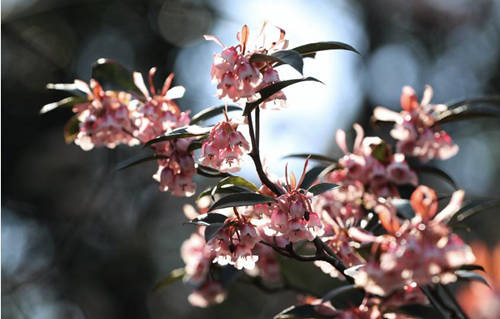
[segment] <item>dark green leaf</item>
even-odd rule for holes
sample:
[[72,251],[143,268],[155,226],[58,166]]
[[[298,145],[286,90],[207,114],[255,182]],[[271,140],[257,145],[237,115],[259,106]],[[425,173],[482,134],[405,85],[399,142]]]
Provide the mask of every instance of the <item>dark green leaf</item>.
[[261,194],[255,193],[240,193],[238,194],[232,194],[224,197],[220,199],[211,206],[209,210],[210,211],[217,209],[232,207],[245,206],[249,206],[259,204],[274,202],[275,200],[272,198]]
[[232,176],[231,174],[227,173],[219,172],[219,171],[207,166],[202,166],[204,165],[197,164],[197,173],[200,175],[207,177],[216,178],[223,177]]
[[307,78],[288,80],[278,82],[270,85],[263,88],[256,93],[260,93],[260,98],[254,102],[250,102],[246,104],[245,109],[243,113],[244,115],[248,115],[257,107],[273,95],[283,89],[287,87],[296,83],[307,81],[313,81],[322,83],[322,82],[312,77],[307,77]]
[[459,270],[463,270],[470,271],[477,270],[485,272],[485,271],[484,267],[480,265],[470,264],[468,265],[462,265],[459,269]]
[[335,162],[335,163],[339,160],[330,157],[318,154],[301,153],[299,154],[292,154],[284,156],[283,158],[296,158],[305,159],[309,157],[314,160],[330,162]]
[[375,157],[378,161],[382,163],[386,163],[389,155],[389,149],[386,143],[384,142],[382,142],[374,147],[372,151],[372,156]]
[[395,206],[399,214],[406,219],[410,219],[414,217],[415,215],[414,211],[409,200],[407,199],[401,199],[395,198],[391,200],[391,204]]
[[322,193],[338,187],[338,185],[329,183],[320,183],[312,186],[307,190],[312,193],[313,193],[314,196],[318,195]]
[[291,49],[298,52],[305,57],[314,57],[315,53],[319,51],[332,50],[337,50],[339,49],[344,50],[348,50],[360,54],[356,49],[349,45],[341,42],[331,41],[327,41],[329,42],[324,42],[310,43]]
[[142,95],[135,85],[133,79],[132,72],[127,69],[115,61],[110,59],[101,58],[94,63],[92,67],[92,78],[98,81],[104,88],[117,89],[122,88],[126,90],[134,92],[138,94]]
[[274,53],[270,55],[262,54],[257,53],[252,55],[250,58],[250,63],[261,62],[267,62],[274,63],[277,65],[287,64],[291,66],[295,69],[302,74],[303,72],[303,59],[301,55],[297,51],[293,50],[282,50]]
[[456,270],[455,273],[459,279],[471,281],[478,281],[486,285],[491,288],[490,286],[484,277],[477,273],[472,271],[462,270]]
[[274,319],[300,318],[310,318],[314,319],[319,318],[326,318],[328,317],[322,315],[315,310],[315,306],[307,304],[305,305],[295,305],[288,308],[284,310],[275,316]]
[[241,177],[237,176],[230,176],[221,180],[217,185],[218,188],[224,188],[233,186],[237,186],[242,187],[254,192],[258,192],[258,188],[252,183]]
[[358,289],[360,288],[355,286],[351,284],[352,285],[347,285],[339,287],[336,288],[330,291],[322,297],[322,301],[324,302],[329,301],[346,292]]
[[203,226],[207,226],[213,224],[224,223],[227,218],[225,215],[217,213],[208,213],[200,215],[196,218],[189,221],[189,223],[190,223]]
[[69,144],[73,142],[79,132],[79,125],[80,123],[77,115],[74,115],[67,121],[64,127],[64,138],[66,143]]
[[304,189],[308,189],[318,178],[318,177],[322,171],[327,167],[324,166],[316,166],[309,170],[306,174],[303,181],[302,182],[300,186],[299,184],[299,188]]
[[456,102],[445,104],[447,105],[449,109],[454,109],[458,107],[464,106],[479,105],[485,105],[500,106],[500,96],[491,96],[489,97],[483,97],[471,99],[467,99]]
[[202,136],[201,138],[197,140],[193,140],[188,147],[187,151],[190,153],[191,153],[196,150],[201,148],[203,143],[203,140],[206,139]]
[[449,224],[455,226],[455,224],[459,223],[468,218],[479,213],[489,209],[500,205],[500,200],[494,199],[492,200],[478,200],[474,201],[463,207],[455,214],[449,222]]
[[152,291],[157,292],[169,285],[183,278],[185,274],[185,269],[183,268],[178,268],[173,270],[172,270],[169,275],[160,280],[154,287]]
[[40,114],[43,114],[53,110],[60,107],[71,107],[75,105],[76,104],[82,103],[88,101],[88,99],[83,97],[73,96],[72,97],[68,97],[61,100],[60,101],[51,103],[44,105],[40,111]]
[[[87,94],[81,90],[81,87],[75,83],[48,83],[46,86],[47,89],[57,90],[64,91],[68,92],[75,96],[83,97],[87,97]],[[86,86],[88,84],[82,83],[81,84]]]
[[[248,193],[248,189],[236,186],[228,186],[230,187],[218,188],[215,193],[217,194],[225,194],[244,193]],[[206,196],[211,196],[214,188],[208,188],[201,193],[199,194],[198,199],[199,199]]]
[[399,313],[405,314],[414,318],[422,319],[427,318],[439,318],[442,316],[441,313],[434,308],[430,306],[421,304],[410,304],[402,306],[395,311]]
[[[435,125],[440,124],[474,118],[481,117],[500,117],[500,111],[497,109],[485,107],[480,107],[476,105],[481,102],[483,103],[487,100],[482,100],[474,101],[470,100],[468,101],[464,101],[453,104],[448,110],[442,112],[437,115]],[[500,99],[496,100],[492,100],[489,102],[496,102],[492,104],[500,107]]]
[[338,163],[334,163],[329,165],[317,176],[321,179],[333,171],[337,169],[339,169]]
[[451,176],[450,177],[447,173],[440,169],[435,167],[427,166],[420,166],[412,168],[418,173],[429,174],[431,174],[441,178],[450,184],[455,190],[459,189],[456,183]]
[[146,147],[156,143],[180,138],[193,137],[201,136],[205,135],[210,132],[211,128],[197,126],[196,125],[181,127],[173,130],[166,134],[155,138],[146,142],[144,146]]
[[[205,109],[194,115],[191,119],[190,124],[192,125],[209,119],[219,115],[223,113],[226,108],[225,104],[220,106],[217,106],[209,107]],[[227,109],[228,112],[233,111],[240,111],[243,109],[239,106],[235,105],[229,105],[228,104]]]
[[141,154],[140,155],[133,157],[122,162],[117,165],[116,170],[120,170],[131,167],[144,162],[161,159],[166,159],[169,157],[168,156],[157,154],[149,154],[145,155]]
[[219,231],[223,228],[224,228],[225,224],[223,223],[214,223],[207,226],[206,227],[204,231],[204,233],[205,241],[208,242],[216,236]]

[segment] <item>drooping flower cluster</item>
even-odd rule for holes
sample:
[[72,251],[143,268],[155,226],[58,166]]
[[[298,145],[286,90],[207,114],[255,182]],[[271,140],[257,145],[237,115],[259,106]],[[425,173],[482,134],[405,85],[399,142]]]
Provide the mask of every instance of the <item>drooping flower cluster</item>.
[[451,138],[445,131],[440,129],[436,119],[436,115],[447,110],[447,106],[442,104],[434,105],[430,103],[433,93],[431,86],[426,86],[422,102],[418,102],[416,93],[412,87],[404,86],[402,92],[401,99],[402,113],[397,113],[383,107],[377,107],[374,111],[374,118],[383,121],[391,121],[396,123],[390,134],[398,141],[397,146],[397,151],[410,156],[417,157],[423,162],[436,158],[445,160],[455,155],[458,151],[458,146],[454,144]]
[[[153,83],[153,77],[157,68],[152,68],[149,72],[149,79],[150,89],[148,90],[140,73],[134,71],[133,78],[134,83],[143,96],[134,95],[123,91],[105,91],[97,81],[91,79],[90,86],[79,80],[75,80],[74,85],[76,89],[87,94],[88,102],[76,104],[73,108],[80,125],[74,142],[84,150],[89,150],[97,146],[103,146],[113,148],[122,143],[131,146],[140,144],[167,133],[177,128],[190,124],[189,112],[182,112],[173,100],[182,97],[185,90],[182,86],[170,87],[173,79],[173,73],[168,76],[161,91],[157,93]],[[195,165],[193,155],[188,149],[191,139],[185,138],[151,144],[158,159],[159,168],[153,178],[160,183],[160,191],[170,191],[174,196],[190,196],[194,194],[196,187],[192,180],[195,170]]]
[[362,287],[368,292],[376,295],[385,296],[398,289],[402,289],[406,286],[418,285],[420,286],[437,282],[446,283],[456,281],[453,271],[466,264],[474,263],[474,256],[469,248],[456,234],[452,233],[445,223],[460,209],[464,194],[462,190],[454,193],[448,205],[437,216],[437,196],[433,190],[425,186],[419,186],[412,195],[411,204],[416,214],[414,218],[401,222],[390,206],[378,205],[376,211],[383,226],[389,234],[371,238],[376,250],[373,258],[360,268],[352,272],[357,284]]
[[[286,33],[280,28],[274,27],[264,24],[260,33],[251,46],[249,40],[249,31],[246,24],[236,36],[239,41],[238,45],[225,47],[220,40],[213,36],[205,36],[206,39],[214,41],[223,48],[222,52],[214,55],[214,60],[210,71],[212,82],[217,83],[217,98],[227,98],[235,102],[242,100],[250,101],[256,99],[255,93],[259,90],[267,86],[280,80],[278,72],[274,68],[270,61],[255,61],[251,59],[254,54],[270,54],[279,50],[286,49],[288,42],[284,37]],[[280,90],[261,105],[264,108],[280,108],[284,106],[287,97]],[[280,35],[270,35],[274,31]]]
[[213,239],[212,238],[209,242],[216,256],[213,261],[223,266],[228,264],[233,265],[238,269],[253,269],[258,259],[258,257],[252,250],[260,239],[254,226],[243,217],[229,217],[225,223],[227,226],[220,230]]
[[[140,73],[133,73],[133,81],[139,92],[106,91],[93,79],[89,85],[77,80],[73,86],[87,94],[88,101],[76,104],[73,109],[79,122],[75,143],[87,151],[95,146],[114,147],[121,144],[132,145],[142,143],[152,148],[159,167],[153,178],[160,183],[160,189],[178,196],[192,196],[197,188],[192,179],[195,174],[224,178],[200,195],[198,211],[192,208],[185,214],[197,230],[181,246],[184,281],[194,288],[188,299],[194,306],[205,307],[225,300],[228,283],[242,279],[268,291],[291,289],[301,291],[300,287],[292,287],[282,270],[277,254],[302,261],[311,261],[332,277],[356,283],[354,288],[364,290],[363,302],[338,310],[324,299],[308,299],[303,302],[325,318],[408,318],[394,310],[405,305],[428,302],[421,289],[435,285],[456,281],[458,269],[475,261],[470,249],[446,224],[460,208],[464,195],[463,191],[455,191],[448,205],[439,213],[436,193],[430,188],[418,185],[417,175],[407,161],[408,157],[417,157],[424,161],[436,158],[447,159],[459,150],[445,131],[439,128],[439,118],[447,108],[443,105],[430,105],[432,90],[427,87],[422,101],[418,103],[415,91],[405,86],[401,97],[402,113],[397,113],[378,106],[374,112],[375,119],[396,122],[391,134],[398,141],[395,149],[378,137],[365,137],[361,125],[355,124],[356,136],[352,152],[347,148],[345,131],[337,130],[336,142],[345,155],[327,168],[316,167],[307,172],[308,158],[299,181],[286,168],[283,180],[271,176],[263,166],[258,148],[259,116],[255,115],[255,125],[248,131],[254,148],[250,154],[262,183],[260,187],[240,177],[229,174],[238,171],[250,146],[239,126],[246,121],[228,117],[228,105],[207,109],[190,118],[189,112],[182,112],[173,100],[184,95],[184,87],[171,87],[174,74],[168,75],[160,92],[154,88],[153,79],[156,69],[149,70],[149,89]],[[211,80],[217,84],[217,97],[235,102],[254,102],[260,98],[257,91],[281,80],[275,68],[282,60],[268,56],[288,47],[283,29],[266,26],[252,43],[246,25],[238,34],[239,45],[226,47],[215,37],[206,35],[224,49],[215,55],[211,71]],[[295,48],[295,52],[282,51],[280,56],[312,57],[317,51],[350,47],[336,42],[319,42]],[[272,95],[257,107],[282,107],[286,98],[282,92],[268,91]],[[226,117],[212,127],[201,127],[196,123],[221,114]],[[409,200],[404,198],[407,189],[414,190],[409,201],[415,214],[400,209],[398,205]],[[243,114],[251,126],[253,109],[249,108]],[[195,163],[193,151],[201,147],[199,164]],[[266,33],[270,28],[279,34],[271,37]]]
[[226,121],[218,122],[211,130],[209,136],[202,144],[202,154],[200,160],[201,164],[215,169],[221,172],[235,172],[240,170],[242,156],[248,152],[250,147],[242,133],[237,130],[239,123],[233,120],[226,119]]
[[75,112],[79,122],[79,131],[75,139],[75,144],[79,145],[83,150],[90,150],[97,146],[105,146],[109,148],[114,148],[119,144],[135,145],[139,143],[132,133],[133,127],[130,121],[130,115],[129,104],[131,100],[131,95],[125,92],[115,91],[105,91],[99,83],[92,79],[90,82],[90,86],[80,80],[75,80],[75,84],[77,89],[87,94],[88,102],[77,104],[73,107],[73,112]]
[[[364,131],[360,125],[355,124],[354,128],[357,134],[354,145],[353,151],[349,152],[346,143],[346,136],[344,130],[338,130],[336,134],[336,139],[337,143],[345,155],[338,161],[338,169],[335,170],[326,178],[333,183],[344,184],[349,184],[359,182],[365,187],[366,196],[372,195],[375,199],[379,197],[400,197],[396,186],[408,184],[416,186],[418,182],[417,175],[408,165],[403,154],[398,153],[394,154],[386,143],[378,137],[364,137]],[[364,198],[365,203],[369,208],[372,201],[368,197]]]
[[304,178],[307,165],[307,160],[301,179],[297,182],[293,173],[291,176],[291,181],[289,181],[288,173],[285,171],[286,188],[283,187],[284,194],[276,198],[276,201],[271,204],[270,210],[271,216],[268,228],[267,235],[282,237],[285,240],[292,243],[305,240],[311,241],[317,236],[323,235],[324,229],[318,214],[312,210],[311,202],[312,194],[301,188],[300,187]]

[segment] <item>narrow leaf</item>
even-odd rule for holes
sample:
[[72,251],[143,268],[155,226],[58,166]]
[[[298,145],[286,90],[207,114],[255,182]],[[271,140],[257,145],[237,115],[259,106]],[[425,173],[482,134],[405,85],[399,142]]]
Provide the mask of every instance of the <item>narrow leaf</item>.
[[335,188],[339,186],[338,185],[329,183],[320,183],[312,186],[307,190],[312,193],[315,196],[325,192]]
[[459,188],[456,183],[452,177],[442,170],[436,167],[428,166],[417,166],[419,167],[414,167],[414,169],[417,173],[430,174],[441,178],[451,185],[455,190],[458,190]]
[[217,185],[218,188],[223,188],[233,186],[239,186],[247,189],[254,192],[258,192],[258,188],[252,183],[241,177],[237,176],[230,176],[221,180]]
[[[237,186],[229,186],[222,188],[218,188],[215,193],[216,194],[225,194],[244,193],[248,193],[249,189]],[[199,194],[198,199],[199,199],[206,196],[211,196],[213,193],[213,189],[215,188],[208,188],[201,193]]]
[[465,206],[458,211],[453,217],[450,221],[449,224],[453,226],[458,223],[470,217],[489,209],[500,205],[500,200],[493,199],[495,200],[478,200],[471,203]]
[[40,114],[43,114],[53,110],[60,107],[71,107],[77,104],[87,101],[87,99],[83,97],[71,96],[73,97],[68,97],[61,100],[60,101],[51,103],[44,105],[40,111]]
[[324,166],[317,166],[312,168],[311,168],[306,174],[300,186],[299,184],[299,188],[304,189],[308,189],[318,178],[318,177],[321,173],[326,167]]
[[329,301],[334,298],[346,292],[358,289],[360,289],[361,288],[354,286],[356,285],[347,285],[339,287],[338,287],[330,291],[322,297],[322,301],[324,302]]
[[315,306],[313,305],[306,304],[304,305],[295,305],[288,308],[284,310],[275,316],[274,319],[278,319],[299,318],[310,318],[314,319],[319,318],[326,318],[328,317],[322,315],[315,310]]
[[276,201],[272,198],[261,194],[255,193],[242,193],[240,194],[232,194],[224,197],[220,199],[212,205],[208,210],[211,211],[217,209],[232,207],[247,206],[272,202]]
[[205,228],[204,233],[205,241],[208,242],[216,236],[219,231],[223,228],[224,228],[225,224],[223,223],[214,223],[209,225]]
[[287,87],[296,83],[307,81],[313,81],[322,83],[322,82],[312,77],[307,77],[307,78],[287,80],[278,82],[270,85],[263,88],[256,93],[260,93],[260,97],[257,101],[247,103],[244,110],[243,115],[247,115],[251,113],[254,109],[273,95],[286,87]]
[[65,141],[67,144],[71,144],[75,139],[79,131],[79,126],[80,122],[77,115],[74,115],[67,121],[64,127],[64,137]]
[[478,281],[486,285],[491,288],[487,281],[484,277],[477,273],[472,271],[462,270],[456,270],[455,273],[459,279],[471,281]]
[[290,158],[294,158],[305,159],[309,157],[314,160],[330,162],[335,163],[337,162],[337,159],[332,158],[324,155],[319,154],[299,153],[297,154],[290,154],[283,157],[283,159]]
[[[227,106],[223,105],[219,105],[221,106],[215,106],[207,108],[194,115],[191,119],[190,124],[192,125],[210,119],[223,113]],[[243,109],[239,106],[235,105],[229,105],[228,104],[227,109],[228,112],[233,111],[240,111]]]
[[185,274],[185,269],[183,268],[178,268],[173,270],[172,270],[169,275],[160,280],[154,287],[152,291],[157,292],[169,285],[183,278]]
[[250,63],[261,62],[266,62],[273,63],[277,66],[280,65],[287,64],[291,66],[295,69],[302,74],[303,72],[303,57],[297,51],[291,50],[280,50],[270,55],[262,54],[257,53],[252,55],[250,58]]
[[485,272],[485,271],[484,267],[480,265],[470,264],[468,265],[462,265],[459,269],[459,270],[463,270],[470,271],[476,270]]
[[117,165],[116,170],[122,170],[139,164],[144,162],[156,160],[161,159],[166,159],[169,157],[164,155],[158,154],[149,154],[145,155],[141,154],[140,155],[133,157],[122,162]]
[[193,137],[206,135],[212,129],[209,127],[202,127],[195,125],[191,125],[189,126],[181,127],[173,130],[162,136],[160,136],[146,142],[144,146],[145,147],[149,146],[153,144],[165,141],[172,140],[180,138]]
[[395,198],[391,200],[391,204],[395,206],[399,214],[406,219],[412,219],[415,215],[414,211],[408,199]]
[[203,226],[207,226],[213,224],[224,223],[227,218],[225,215],[217,213],[208,213],[200,215],[196,218],[191,220],[189,223],[190,223]]
[[500,98],[494,98],[490,99],[484,98],[486,99],[467,100],[455,103],[449,106],[449,109],[445,111],[438,114],[436,118],[436,124],[441,124],[445,123],[458,121],[466,119],[470,119],[480,117],[496,117],[500,116],[500,112],[498,109],[488,108],[478,106],[478,104],[490,103],[490,105],[495,106],[500,106]]
[[133,79],[132,72],[124,67],[120,64],[113,60],[104,58],[101,58],[94,63],[92,67],[92,78],[96,80],[104,87],[117,88],[121,88],[141,94],[137,87],[135,85]]
[[346,50],[354,52],[360,54],[356,49],[349,45],[345,43],[333,41],[329,41],[327,42],[319,42],[306,44],[292,49],[293,50],[299,52],[302,56],[307,57],[314,57],[314,54],[319,51],[332,50]]

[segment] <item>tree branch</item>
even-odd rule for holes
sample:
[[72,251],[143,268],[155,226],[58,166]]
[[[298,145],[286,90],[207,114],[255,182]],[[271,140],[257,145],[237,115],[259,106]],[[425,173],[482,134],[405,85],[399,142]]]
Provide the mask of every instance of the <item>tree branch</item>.
[[[271,181],[269,179],[265,173],[263,169],[260,157],[258,144],[257,142],[259,138],[256,135],[254,130],[252,116],[250,112],[247,116],[249,131],[252,147],[252,149],[249,155],[254,162],[258,176],[262,183],[265,185],[273,192],[278,196],[282,194],[281,190]],[[256,120],[257,122],[256,127],[259,128],[260,124],[259,125],[260,119],[256,110]]]

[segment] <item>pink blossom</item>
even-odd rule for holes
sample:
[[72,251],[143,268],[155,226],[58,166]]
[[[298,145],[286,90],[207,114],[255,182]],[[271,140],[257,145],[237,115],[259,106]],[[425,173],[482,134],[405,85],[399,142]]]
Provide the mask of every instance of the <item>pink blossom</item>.
[[287,187],[283,188],[284,194],[278,197],[276,201],[271,204],[271,218],[268,227],[269,233],[278,236],[282,236],[287,240],[291,242],[296,242],[304,240],[312,241],[317,236],[321,236],[324,232],[324,227],[318,214],[312,210],[311,202],[312,194],[302,189],[299,189],[299,185],[301,184],[304,177],[308,161],[306,161],[301,179],[297,182],[292,174],[291,184],[288,180],[287,169],[285,173],[287,183]]
[[368,292],[378,295],[384,296],[407,285],[423,285],[436,282],[447,283],[457,279],[452,271],[463,265],[473,263],[475,258],[470,249],[457,235],[451,232],[444,222],[450,218],[459,210],[463,197],[463,191],[458,191],[454,193],[447,207],[437,214],[437,197],[434,191],[424,186],[419,186],[412,195],[411,203],[416,215],[412,220],[399,221],[392,206],[378,205],[375,209],[383,226],[389,234],[373,239],[378,252],[374,254],[377,258],[369,261],[359,269],[347,272],[354,276],[357,285],[361,286]]
[[418,104],[416,92],[410,86],[405,86],[402,91],[401,100],[402,110],[400,114],[383,107],[377,107],[374,111],[374,118],[383,121],[391,121],[396,123],[391,133],[394,138],[398,140],[397,147],[398,152],[411,156],[418,157],[423,162],[436,158],[444,160],[454,156],[458,151],[458,147],[446,132],[440,129],[436,121],[436,115],[447,110],[446,105],[435,105],[429,104],[433,94],[431,86],[426,86],[422,101]]
[[193,306],[205,308],[211,305],[222,303],[226,297],[226,292],[220,283],[211,279],[207,279],[200,287],[195,290],[188,296],[188,300]]
[[89,150],[97,146],[105,146],[109,148],[113,148],[120,144],[137,145],[139,142],[132,134],[133,127],[130,119],[129,104],[131,100],[130,94],[124,92],[108,91],[104,91],[99,83],[91,78],[90,87],[82,81],[78,81],[80,90],[81,88],[87,94],[89,102],[74,105],[73,110],[77,115],[79,122],[79,131],[74,142],[84,150]]
[[185,280],[193,284],[199,284],[204,281],[208,273],[211,262],[212,264],[213,255],[211,249],[206,243],[204,238],[199,231],[192,234],[190,238],[183,242],[181,246],[181,256],[185,264]]
[[215,237],[208,242],[215,256],[214,263],[218,263],[220,265],[233,265],[238,269],[253,269],[259,257],[252,251],[256,243],[260,241],[256,228],[243,217],[238,216],[236,217],[230,217],[226,220],[225,225],[216,235]]
[[234,121],[226,120],[215,125],[210,132],[209,137],[203,141],[202,148],[202,154],[199,161],[204,165],[218,170],[222,172],[234,172],[239,171],[241,163],[241,159],[249,150],[249,145],[241,132],[237,131],[239,124]]
[[[250,62],[251,56],[256,53],[265,54],[269,54],[281,49],[285,49],[288,43],[284,38],[284,31],[278,27],[273,29],[279,30],[279,34],[269,37],[268,32],[269,28],[266,23],[258,37],[252,46],[249,41],[250,34],[247,25],[243,26],[237,37],[240,43],[238,45],[226,47],[216,38],[212,36],[205,36],[206,39],[214,41],[224,49],[220,53],[215,54],[210,73],[212,82],[217,83],[217,98],[227,98],[237,103],[240,100],[249,101],[257,99],[256,92],[261,89],[273,83],[279,81],[279,74],[269,62]],[[275,94],[262,104],[262,108],[283,108],[286,100],[285,95],[280,91]],[[272,39],[272,43],[266,43]],[[262,39],[263,44],[259,45]]]
[[253,250],[254,254],[259,257],[256,263],[256,267],[252,270],[246,269],[245,270],[249,275],[254,276],[260,276],[264,281],[269,282],[279,282],[281,279],[281,269],[280,264],[273,249],[266,245],[260,244],[256,244]]

